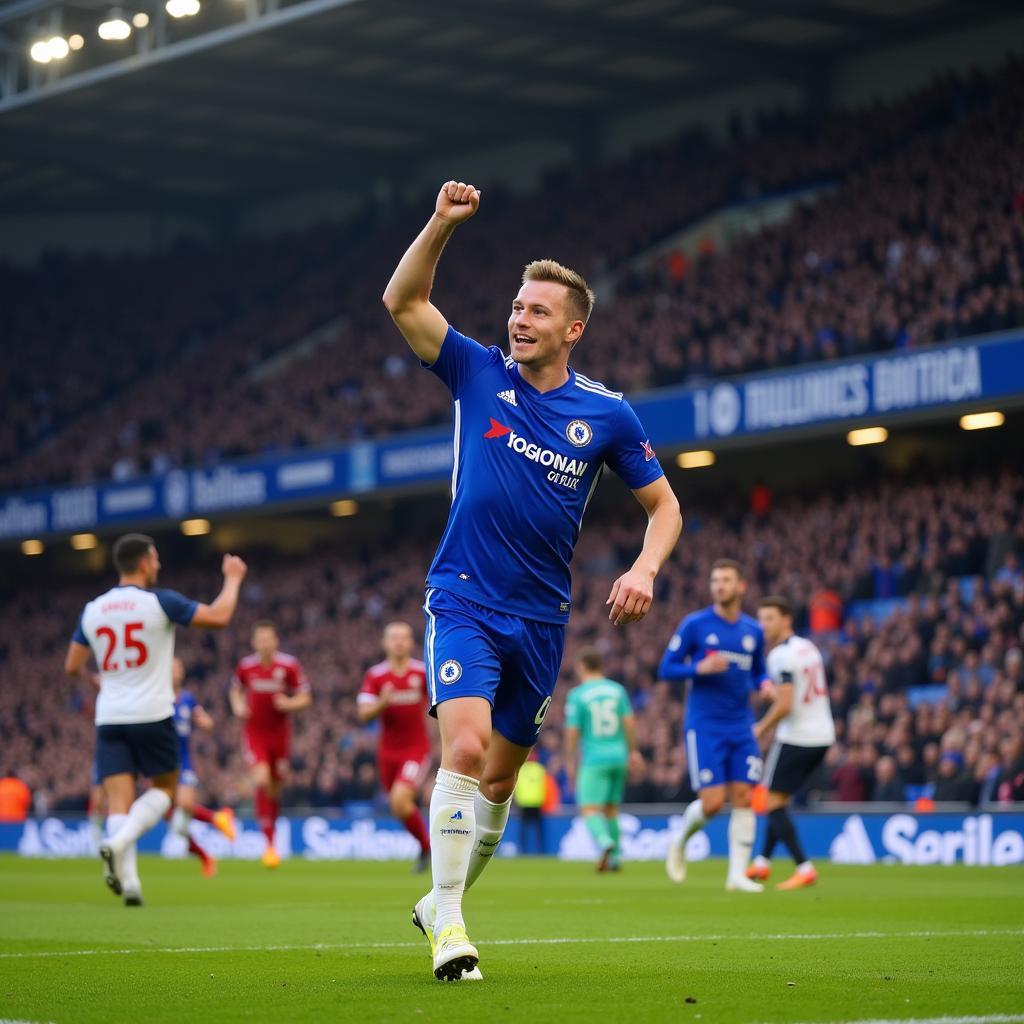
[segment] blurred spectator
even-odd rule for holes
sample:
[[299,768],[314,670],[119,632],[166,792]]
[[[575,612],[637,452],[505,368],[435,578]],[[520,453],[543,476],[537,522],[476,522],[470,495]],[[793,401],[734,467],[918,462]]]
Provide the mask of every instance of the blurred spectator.
[[23,780],[11,773],[0,779],[0,823],[19,823],[25,821],[32,806],[32,795],[30,790]]

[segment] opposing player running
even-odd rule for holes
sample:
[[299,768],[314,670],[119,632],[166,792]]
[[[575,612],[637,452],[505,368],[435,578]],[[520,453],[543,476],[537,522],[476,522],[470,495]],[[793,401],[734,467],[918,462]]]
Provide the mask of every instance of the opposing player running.
[[[142,890],[137,868],[136,841],[166,815],[171,806],[178,780],[179,754],[173,716],[174,700],[172,673],[175,624],[220,630],[230,623],[247,566],[237,556],[225,555],[221,564],[225,583],[212,604],[202,604],[170,590],[155,589],[161,563],[152,538],[139,534],[127,534],[114,543],[113,560],[119,575],[118,584],[85,606],[66,654],[65,670],[78,677],[93,652],[99,667],[100,689],[96,704],[97,745],[96,762],[108,804],[108,838],[100,847],[108,886],[130,906],[142,905]],[[134,800],[136,776],[151,779],[151,788]]]
[[450,518],[427,577],[425,658],[431,703],[440,725],[442,755],[430,807],[433,889],[417,903],[413,918],[431,943],[435,977],[454,981],[477,969],[478,951],[468,939],[462,911],[463,894],[490,861],[505,828],[517,773],[536,741],[555,687],[571,603],[569,564],[587,502],[607,464],[622,477],[650,517],[642,553],[611,588],[609,620],[618,625],[642,619],[651,605],[654,578],[675,544],[681,528],[680,509],[638,419],[622,395],[573,371],[567,361],[586,328],[594,296],[580,275],[549,259],[528,264],[508,321],[509,357],[458,333],[429,301],[440,253],[458,225],[477,213],[481,194],[473,186],[451,180],[440,189],[432,217],[400,261],[384,293],[383,302],[414,353],[451,391],[454,401],[454,463]]
[[[565,718],[565,752],[570,774],[576,773],[576,799],[579,810],[600,854],[596,867],[599,872],[621,870],[621,855],[619,809],[623,798],[630,761],[642,761],[636,747],[636,721],[625,687],[603,675],[603,656],[596,649],[587,649],[580,656],[575,670],[580,683],[567,694]],[[578,773],[576,767],[577,751],[579,755]]]
[[749,699],[754,691],[772,692],[764,662],[764,637],[758,621],[742,612],[741,605],[747,586],[742,566],[729,558],[715,561],[709,581],[713,605],[686,617],[673,636],[659,666],[659,678],[689,683],[684,726],[691,785],[699,795],[684,811],[682,834],[672,839],[666,861],[666,870],[672,882],[681,883],[686,877],[685,845],[689,838],[721,810],[728,795],[732,807],[728,830],[729,859],[726,890],[759,893],[763,887],[745,876],[755,836],[756,822],[751,805],[751,789],[761,779],[762,761],[753,730],[754,721]]
[[431,763],[431,743],[426,727],[426,716],[429,709],[424,662],[411,658],[413,647],[413,630],[407,622],[392,622],[385,627],[382,639],[385,660],[371,667],[366,673],[357,698],[357,714],[361,725],[380,717],[381,727],[378,746],[378,777],[388,796],[391,811],[420,845],[420,855],[414,868],[419,873],[429,866],[430,849],[429,832],[416,802]]
[[813,885],[818,877],[815,868],[805,855],[788,808],[791,797],[799,791],[824,758],[836,737],[823,658],[812,641],[794,634],[792,608],[785,598],[771,595],[760,602],[758,616],[769,651],[766,667],[776,687],[776,699],[754,728],[759,740],[775,728],[775,737],[766,760],[764,782],[768,790],[768,825],[762,850],[747,870],[748,877],[763,882],[769,877],[771,857],[777,842],[785,843],[797,868],[790,878],[776,885],[779,890],[791,890]]
[[235,841],[236,829],[233,810],[226,807],[213,811],[197,802],[198,777],[192,762],[191,741],[195,728],[211,733],[215,721],[189,690],[182,688],[187,673],[181,658],[174,657],[172,665],[172,674],[175,698],[174,711],[174,723],[179,745],[179,780],[175,795],[175,804],[170,823],[171,830],[187,841],[189,852],[200,859],[203,876],[212,877],[217,871],[216,861],[191,835],[190,826],[192,819],[213,825],[230,841]]
[[313,700],[308,679],[298,659],[281,651],[276,627],[269,620],[254,623],[251,638],[254,653],[242,659],[236,667],[228,694],[233,714],[243,721],[245,759],[255,791],[256,815],[266,840],[262,861],[267,868],[276,868],[280,863],[280,855],[275,846],[274,831],[280,808],[280,792],[290,773],[291,714],[309,707]]

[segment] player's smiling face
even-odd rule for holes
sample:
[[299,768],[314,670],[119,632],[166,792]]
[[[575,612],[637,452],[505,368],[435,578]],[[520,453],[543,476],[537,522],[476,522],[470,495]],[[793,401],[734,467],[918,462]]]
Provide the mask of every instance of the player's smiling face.
[[573,318],[569,307],[567,287],[554,282],[542,281],[525,281],[514,300],[508,324],[511,357],[518,363],[533,369],[539,369],[549,365],[568,362],[569,352],[582,333],[584,325],[581,320]]

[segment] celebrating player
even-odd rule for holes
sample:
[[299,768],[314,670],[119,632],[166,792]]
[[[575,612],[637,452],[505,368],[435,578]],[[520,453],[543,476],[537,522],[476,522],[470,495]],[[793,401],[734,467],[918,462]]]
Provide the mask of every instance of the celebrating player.
[[232,711],[244,724],[245,758],[255,790],[256,813],[266,841],[262,862],[268,869],[280,865],[280,856],[274,845],[274,830],[280,807],[279,802],[281,789],[288,776],[290,767],[290,715],[311,706],[312,694],[308,680],[298,659],[279,650],[279,639],[274,623],[259,620],[253,627],[251,638],[254,653],[242,659],[236,667],[229,693]]
[[[130,906],[142,905],[141,886],[137,868],[136,841],[166,815],[171,806],[178,781],[179,754],[173,718],[174,700],[172,669],[175,624],[214,629],[224,628],[233,616],[247,565],[237,556],[225,555],[222,562],[224,584],[218,597],[209,605],[187,599],[172,590],[154,590],[161,564],[153,539],[140,534],[127,534],[114,543],[113,556],[120,583],[86,605],[68,649],[64,669],[77,677],[93,651],[99,668],[100,690],[96,704],[97,745],[96,762],[108,804],[108,838],[100,847],[107,885]],[[152,787],[133,801],[137,774],[150,779]]]
[[191,692],[182,688],[186,673],[184,663],[176,656],[171,663],[175,697],[174,724],[178,739],[180,774],[175,796],[175,806],[171,819],[171,830],[187,840],[189,852],[200,858],[203,875],[210,877],[216,873],[216,860],[205,851],[191,835],[189,827],[192,819],[212,824],[231,841],[235,840],[236,831],[233,810],[225,807],[215,812],[197,802],[198,778],[192,764],[191,739],[195,727],[207,732],[212,731],[214,724],[212,717],[196,700]]
[[587,649],[580,655],[576,669],[580,684],[567,694],[565,721],[565,741],[566,763],[571,774],[575,771],[577,751],[581,751],[576,783],[576,798],[579,809],[600,853],[596,868],[599,872],[621,870],[619,809],[624,794],[629,763],[641,759],[636,747],[636,723],[627,692],[622,685],[604,676],[602,654],[594,649]]
[[770,596],[760,602],[758,616],[769,651],[767,662],[768,671],[776,687],[776,699],[753,730],[759,739],[776,726],[775,737],[766,761],[764,782],[768,790],[767,807],[769,818],[762,852],[746,870],[749,878],[764,882],[770,875],[770,859],[778,840],[787,845],[797,868],[791,877],[776,886],[781,890],[790,890],[813,885],[818,877],[813,864],[807,860],[788,809],[790,798],[798,792],[823,759],[836,738],[823,659],[815,644],[794,634],[791,605],[784,597]]
[[383,788],[387,791],[391,812],[420,844],[420,854],[416,866],[417,872],[425,870],[429,864],[430,846],[428,830],[417,804],[418,795],[431,762],[431,746],[425,723],[426,714],[429,709],[424,662],[410,658],[414,643],[412,628],[406,622],[392,622],[385,627],[382,640],[385,660],[371,667],[366,674],[357,698],[357,711],[360,724],[366,724],[380,716],[381,729],[378,747],[378,774]]
[[537,739],[557,680],[571,600],[569,563],[585,509],[606,464],[631,487],[650,518],[644,545],[636,562],[611,586],[609,619],[618,626],[641,619],[651,606],[654,578],[676,542],[681,526],[679,507],[637,417],[620,395],[570,369],[567,360],[584,332],[594,298],[581,275],[549,259],[527,265],[508,322],[510,357],[458,333],[429,300],[441,252],[457,226],[477,212],[481,193],[471,185],[450,181],[440,189],[431,219],[401,259],[385,291],[383,302],[414,353],[451,391],[455,404],[453,499],[448,524],[428,574],[425,604],[427,681],[441,736],[441,763],[430,805],[433,890],[417,903],[413,918],[431,943],[435,977],[454,981],[477,971],[478,953],[467,937],[462,910],[463,894],[490,860],[505,828],[517,773]]
[[675,681],[688,680],[690,684],[686,702],[685,725],[686,750],[691,783],[698,796],[684,811],[682,834],[671,842],[665,866],[671,880],[681,884],[686,877],[685,845],[688,839],[721,810],[728,795],[732,807],[728,829],[729,863],[726,885],[728,891],[759,892],[764,888],[744,875],[755,839],[756,821],[751,805],[751,787],[761,779],[762,761],[754,733],[750,697],[758,688],[770,693],[764,659],[764,637],[758,622],[740,610],[747,583],[740,563],[723,558],[714,562],[709,583],[713,605],[686,617],[673,636],[659,666],[659,678]]

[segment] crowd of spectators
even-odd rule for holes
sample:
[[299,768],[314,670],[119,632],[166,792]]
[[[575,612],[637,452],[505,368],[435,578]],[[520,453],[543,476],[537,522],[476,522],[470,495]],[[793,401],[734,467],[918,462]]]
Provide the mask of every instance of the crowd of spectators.
[[[436,300],[455,325],[486,342],[501,342],[516,266],[543,254],[582,268],[601,286],[598,309],[579,355],[587,373],[626,391],[893,347],[921,345],[1024,324],[1024,186],[1018,172],[1024,161],[1024,64],[1013,60],[994,76],[946,77],[899,101],[811,118],[765,118],[757,132],[722,143],[696,132],[598,168],[554,173],[528,198],[485,189],[484,221],[467,228],[445,254]],[[0,487],[119,478],[271,450],[332,443],[440,422],[448,417],[448,394],[428,375],[418,373],[378,301],[391,269],[429,209],[430,195],[406,208],[368,212],[348,228],[326,228],[214,252],[189,248],[147,261],[51,261],[32,272],[0,268],[0,288],[14,299],[4,355],[16,353],[0,434]],[[638,268],[629,259],[703,214],[740,199],[824,182],[832,189],[795,211],[785,223],[690,263],[673,257]],[[321,327],[319,342],[282,360],[280,354]]]
[[[809,789],[812,800],[901,800],[920,796],[977,803],[1024,800],[1024,477],[1016,467],[999,474],[938,478],[916,484],[862,483],[839,494],[783,497],[770,506],[727,518],[716,509],[688,508],[684,537],[657,582],[655,605],[646,619],[625,629],[608,626],[604,601],[611,582],[632,559],[642,540],[642,514],[598,505],[585,525],[575,560],[574,604],[562,680],[540,741],[540,757],[570,800],[561,750],[564,701],[576,652],[594,644],[606,654],[608,672],[628,685],[637,713],[639,742],[647,767],[631,776],[627,800],[679,803],[690,796],[681,731],[683,692],[654,677],[663,648],[681,616],[707,603],[709,564],[719,556],[737,556],[748,566],[750,610],[766,592],[790,595],[801,623],[830,607],[835,620],[814,635],[827,660],[839,740]],[[334,807],[378,797],[374,758],[375,732],[357,725],[354,699],[366,667],[379,659],[378,640],[384,624],[398,617],[421,629],[422,576],[438,530],[426,521],[396,545],[386,529],[364,543],[327,545],[306,556],[246,551],[251,563],[238,619],[224,635],[179,630],[179,650],[189,670],[188,685],[218,722],[215,732],[195,738],[198,773],[210,801],[237,804],[248,798],[237,724],[230,716],[225,693],[235,660],[247,651],[249,625],[258,618],[276,621],[286,649],[302,659],[315,689],[314,711],[296,716],[294,772],[287,803]],[[5,738],[1,769],[15,772],[33,788],[37,811],[82,808],[87,794],[93,738],[90,687],[62,678],[62,655],[82,604],[107,585],[108,576],[34,590],[0,604],[0,732]],[[161,583],[207,599],[217,587],[216,557],[212,554],[183,563],[168,560]]]

